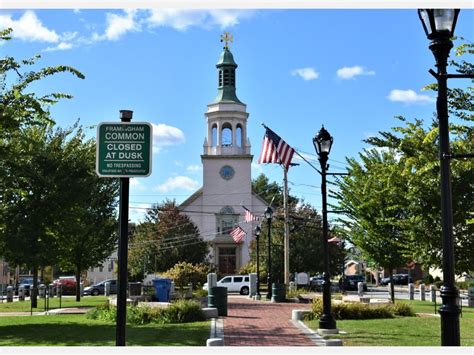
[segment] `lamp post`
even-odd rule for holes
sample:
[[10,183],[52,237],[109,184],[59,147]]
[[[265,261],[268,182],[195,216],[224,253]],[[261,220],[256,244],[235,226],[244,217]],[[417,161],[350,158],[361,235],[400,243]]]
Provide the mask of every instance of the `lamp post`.
[[259,262],[260,258],[259,249],[259,238],[261,233],[261,229],[259,225],[255,228],[256,246],[257,257],[256,270],[257,275],[256,286],[257,289],[256,294],[256,299],[259,300],[261,299],[260,288],[260,275]]
[[325,128],[323,125],[321,129],[313,139],[313,143],[316,151],[319,157],[319,161],[321,166],[322,184],[321,182],[322,202],[323,231],[322,238],[324,260],[323,289],[323,314],[320,319],[319,324],[319,329],[336,329],[336,322],[331,314],[331,302],[330,279],[329,269],[328,238],[327,208],[326,173],[329,166],[327,163],[329,154],[333,143],[333,138]]
[[265,218],[267,219],[268,229],[268,248],[267,269],[267,291],[266,298],[271,300],[272,296],[272,287],[271,282],[272,284],[271,271],[272,266],[271,257],[271,225],[273,213],[273,211],[270,206],[268,206],[264,213]]
[[431,40],[429,47],[433,53],[436,61],[437,73],[430,71],[438,81],[437,114],[439,125],[440,171],[441,206],[442,218],[443,270],[443,285],[440,291],[443,304],[439,311],[441,318],[441,342],[443,346],[460,346],[460,328],[459,317],[460,311],[457,301],[459,292],[455,285],[453,225],[452,208],[449,138],[448,108],[447,95],[447,62],[450,50],[453,46],[451,39],[453,35],[460,9],[419,9],[418,13],[427,37]]

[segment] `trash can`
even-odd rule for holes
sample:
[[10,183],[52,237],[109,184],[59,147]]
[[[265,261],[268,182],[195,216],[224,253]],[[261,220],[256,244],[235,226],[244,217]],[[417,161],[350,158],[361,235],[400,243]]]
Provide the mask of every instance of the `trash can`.
[[140,296],[141,294],[141,283],[139,282],[129,282],[128,287],[129,285],[129,296]]
[[170,299],[171,279],[152,279],[153,282],[155,290],[155,295],[159,302],[169,302]]
[[208,307],[213,308],[217,308],[219,316],[227,316],[228,303],[227,300],[227,287],[221,287],[215,286],[217,287],[212,287],[208,289]]
[[271,301],[274,302],[284,302],[286,299],[286,288],[285,284],[275,283],[273,283],[272,286],[272,297]]

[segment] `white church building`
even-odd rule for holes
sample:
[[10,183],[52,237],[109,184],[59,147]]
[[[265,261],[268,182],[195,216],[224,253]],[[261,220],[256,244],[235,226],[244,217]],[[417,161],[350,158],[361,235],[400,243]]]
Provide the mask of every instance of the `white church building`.
[[[215,264],[217,273],[223,275],[237,273],[241,267],[250,260],[249,245],[253,237],[253,230],[259,222],[246,223],[244,219],[245,211],[242,206],[246,206],[255,216],[262,216],[268,204],[252,190],[251,163],[253,158],[250,142],[247,136],[247,123],[249,115],[246,109],[246,105],[237,98],[236,91],[236,71],[237,65],[230,50],[226,44],[216,66],[218,75],[218,93],[213,102],[209,104],[205,115],[207,127],[207,136],[204,141],[203,152],[201,159],[203,166],[203,186],[181,204],[180,208],[197,226],[203,239],[211,242],[210,253],[211,262]],[[246,232],[246,236],[241,243],[235,243],[229,233],[237,224]]]

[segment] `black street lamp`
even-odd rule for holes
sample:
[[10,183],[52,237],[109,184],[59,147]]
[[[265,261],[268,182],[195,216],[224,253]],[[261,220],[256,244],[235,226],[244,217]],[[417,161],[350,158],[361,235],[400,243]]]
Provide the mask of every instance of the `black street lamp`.
[[260,258],[259,247],[259,239],[261,232],[261,228],[262,227],[258,226],[255,228],[256,246],[257,257],[256,270],[257,275],[256,286],[257,289],[256,294],[256,299],[259,300],[261,299],[260,288],[260,275],[259,262]]
[[313,144],[318,155],[321,167],[322,183],[321,182],[322,202],[323,232],[322,239],[324,260],[323,287],[323,314],[320,319],[319,324],[319,329],[336,329],[336,322],[331,313],[331,301],[330,278],[329,269],[328,236],[327,208],[326,175],[329,165],[327,164],[328,158],[333,142],[333,138],[325,128],[323,125],[321,129],[313,139]]
[[441,180],[440,178],[442,222],[443,266],[443,285],[440,291],[443,304],[439,311],[441,318],[441,342],[443,346],[460,346],[460,326],[459,319],[460,309],[457,303],[459,292],[455,285],[453,228],[452,205],[451,182],[449,140],[448,106],[447,97],[447,78],[457,76],[447,75],[447,62],[450,50],[453,46],[451,39],[453,35],[460,9],[419,9],[418,13],[427,37],[431,40],[429,47],[433,53],[436,61],[437,73],[430,69],[430,73],[438,80],[437,114],[439,125],[440,169]]
[[264,213],[265,218],[267,219],[268,227],[268,248],[267,269],[267,293],[266,298],[271,300],[272,296],[272,285],[271,270],[272,266],[271,257],[271,224],[273,215],[273,211],[270,206],[268,206]]

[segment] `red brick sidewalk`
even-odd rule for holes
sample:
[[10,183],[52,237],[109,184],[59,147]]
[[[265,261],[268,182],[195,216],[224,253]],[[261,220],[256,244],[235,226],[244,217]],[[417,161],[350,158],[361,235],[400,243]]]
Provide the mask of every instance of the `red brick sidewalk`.
[[313,342],[296,327],[291,323],[291,314],[293,309],[310,309],[310,304],[284,303],[274,303],[263,301],[254,301],[244,297],[234,297],[232,296],[228,298],[228,316],[224,318],[224,338],[225,346],[316,346]]

